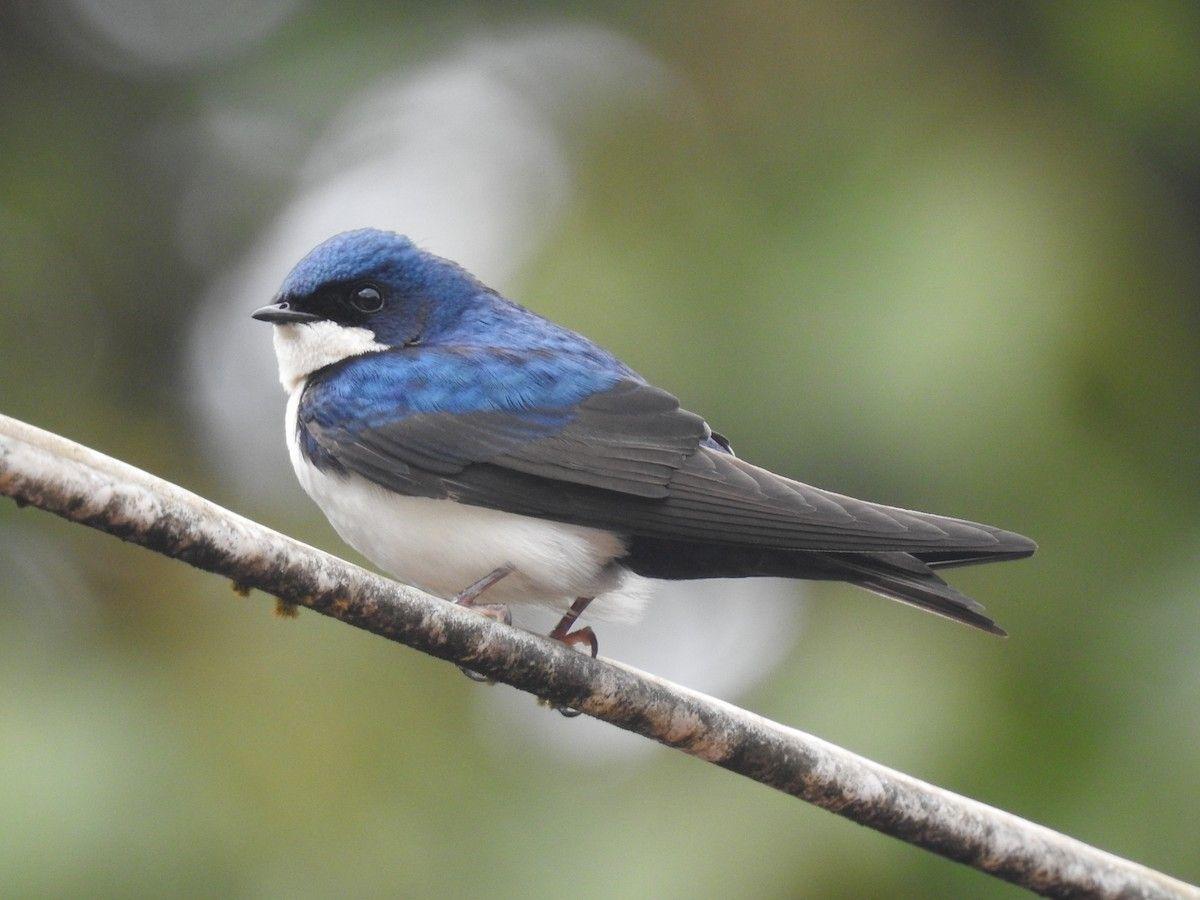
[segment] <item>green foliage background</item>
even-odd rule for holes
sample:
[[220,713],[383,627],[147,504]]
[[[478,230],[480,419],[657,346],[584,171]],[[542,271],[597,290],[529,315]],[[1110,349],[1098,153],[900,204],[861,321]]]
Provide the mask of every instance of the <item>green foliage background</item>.
[[[732,436],[741,456],[842,492],[999,523],[1040,540],[1035,560],[957,574],[1013,635],[994,641],[836,585],[813,589],[803,634],[786,661],[736,702],[901,769],[1193,881],[1200,880],[1200,493],[1197,489],[1200,364],[1200,5],[1180,3],[831,3],[307,4],[250,51],[177,72],[132,72],[96,63],[17,6],[0,12],[0,411],[67,434],[323,546],[342,549],[298,489],[272,503],[238,496],[200,435],[181,358],[211,272],[181,252],[174,219],[188,178],[210,161],[189,130],[214,98],[286,114],[295,133],[277,152],[292,161],[349,97],[383,71],[421,65],[468,36],[579,21],[627,35],[676,70],[691,99],[665,115],[632,110],[573,150],[577,187],[564,221],[510,288],[521,301],[600,340]],[[479,690],[446,666],[310,614],[281,624],[261,598],[237,599],[224,582],[37,513],[0,504],[0,884],[5,896],[189,894],[248,896],[1016,896],[1016,890],[666,750],[640,762],[586,766],[496,745],[480,727]],[[214,258],[226,267],[282,206],[288,180],[249,180],[223,223]],[[274,421],[247,440],[277,441]]]

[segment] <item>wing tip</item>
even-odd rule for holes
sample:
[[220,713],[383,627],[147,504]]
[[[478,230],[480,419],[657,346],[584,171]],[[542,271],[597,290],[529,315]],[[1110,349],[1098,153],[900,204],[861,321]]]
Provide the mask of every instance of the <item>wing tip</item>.
[[1024,558],[1034,555],[1038,549],[1038,545],[1034,540],[1018,533],[1004,530],[998,530],[995,534],[997,541],[997,550],[1002,553],[1008,558],[1013,559]]
[[980,629],[999,638],[1007,639],[1010,636],[1006,629],[989,619],[987,625],[979,625]]
[[1003,639],[1007,639],[1010,635],[1005,629],[988,616],[963,607],[956,609],[939,608],[925,603],[901,600],[925,611]]

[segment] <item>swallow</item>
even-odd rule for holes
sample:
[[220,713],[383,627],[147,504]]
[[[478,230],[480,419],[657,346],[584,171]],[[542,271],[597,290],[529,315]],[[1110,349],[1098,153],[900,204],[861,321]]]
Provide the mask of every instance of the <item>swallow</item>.
[[424,250],[400,234],[367,228],[336,235],[315,248],[287,275],[275,300],[252,315],[271,324],[280,380],[288,395],[285,420],[290,460],[300,483],[345,541],[393,577],[506,622],[510,605],[541,605],[562,614],[551,637],[596,655],[596,632],[578,621],[585,611],[593,619],[634,617],[660,580],[762,577],[843,581],[998,636],[1005,633],[977,602],[952,587],[938,573],[948,568],[1029,557],[1037,546],[1027,537],[992,526],[855,499],[771,472],[735,456],[730,442],[677,400],[585,337],[536,314],[486,286],[458,265]]

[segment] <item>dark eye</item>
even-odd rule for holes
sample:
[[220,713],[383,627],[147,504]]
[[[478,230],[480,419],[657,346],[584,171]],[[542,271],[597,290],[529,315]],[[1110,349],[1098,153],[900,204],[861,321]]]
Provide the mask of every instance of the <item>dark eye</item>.
[[385,302],[381,293],[376,287],[369,285],[362,285],[352,290],[349,300],[350,304],[357,310],[363,313],[373,313],[381,310]]

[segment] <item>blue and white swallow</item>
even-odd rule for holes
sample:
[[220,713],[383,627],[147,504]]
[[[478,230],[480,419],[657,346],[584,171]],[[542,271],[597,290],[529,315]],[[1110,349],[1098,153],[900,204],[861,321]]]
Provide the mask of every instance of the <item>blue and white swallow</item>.
[[394,578],[504,620],[509,605],[538,604],[563,614],[551,637],[597,652],[596,634],[576,621],[586,608],[597,618],[633,617],[657,580],[763,576],[844,581],[994,634],[1005,634],[977,603],[943,581],[939,569],[1026,557],[1036,550],[1033,540],[995,527],[853,499],[778,475],[736,457],[724,436],[601,347],[499,295],[456,264],[420,249],[402,235],[366,228],[337,235],[313,249],[287,276],[274,302],[252,315],[273,325],[280,379],[287,393],[286,439],[297,478],[345,541]]

